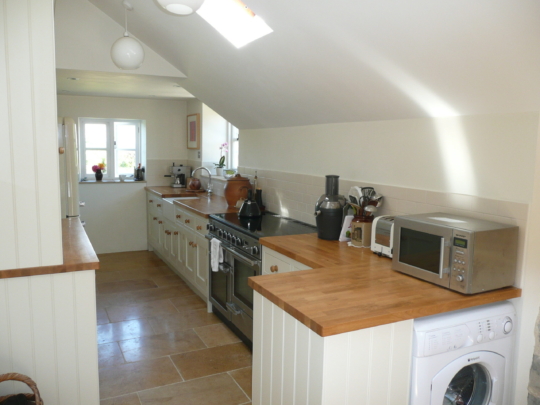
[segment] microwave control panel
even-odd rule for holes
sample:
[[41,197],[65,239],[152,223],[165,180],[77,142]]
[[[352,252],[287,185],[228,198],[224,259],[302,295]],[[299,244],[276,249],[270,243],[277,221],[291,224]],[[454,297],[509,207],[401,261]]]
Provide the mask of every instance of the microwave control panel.
[[470,262],[469,246],[471,245],[472,236],[470,232],[455,229],[453,233],[451,244],[450,267],[450,288],[457,291],[461,291],[465,292],[468,279],[471,275],[469,270]]

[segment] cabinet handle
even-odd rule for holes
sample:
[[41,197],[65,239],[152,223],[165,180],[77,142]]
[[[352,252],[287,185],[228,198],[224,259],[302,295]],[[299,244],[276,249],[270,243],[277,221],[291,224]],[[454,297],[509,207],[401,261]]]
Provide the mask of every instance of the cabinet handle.
[[164,222],[162,221],[158,221],[158,224],[162,224]]
[[197,246],[196,242],[195,244],[194,242],[192,245],[193,248],[196,248]]
[[277,265],[272,265],[270,268],[271,272],[278,272],[279,270]]
[[161,207],[161,204],[157,204],[157,207]]
[[147,202],[152,203],[153,203],[153,200],[150,200]]
[[192,240],[191,242],[190,240],[189,245],[192,246],[193,244]]
[[179,215],[178,213],[176,216],[177,219],[180,219],[181,217],[180,213]]
[[187,219],[186,218],[185,223],[189,224],[191,222],[189,221],[191,220]]
[[167,230],[164,232],[168,235],[171,235],[171,232]]
[[200,225],[195,228],[198,230],[202,230],[202,225],[201,227]]
[[157,221],[157,217],[153,217],[154,222],[156,219]]
[[177,235],[178,235],[178,233],[180,232],[176,231],[172,234]]

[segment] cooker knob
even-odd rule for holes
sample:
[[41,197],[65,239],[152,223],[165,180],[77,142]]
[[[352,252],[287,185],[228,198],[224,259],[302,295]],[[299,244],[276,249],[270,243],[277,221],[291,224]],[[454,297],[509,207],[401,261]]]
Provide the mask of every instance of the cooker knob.
[[223,237],[223,231],[221,229],[217,229],[217,233],[219,237]]
[[512,320],[508,317],[503,321],[503,329],[505,334],[507,334],[511,332],[513,328],[513,324]]
[[464,279],[463,275],[457,275],[456,278],[458,282],[462,282]]
[[259,248],[257,246],[253,246],[251,249],[251,254],[253,255],[257,255],[259,252]]
[[238,237],[236,240],[236,245],[241,247],[243,242],[241,238]]
[[227,233],[226,235],[226,239],[229,241],[231,241],[232,237],[232,234],[231,233]]
[[215,230],[215,226],[213,224],[209,224],[209,228],[207,228],[211,231],[214,231]]
[[234,236],[232,236],[231,239],[232,244],[235,245],[236,243],[237,238]]

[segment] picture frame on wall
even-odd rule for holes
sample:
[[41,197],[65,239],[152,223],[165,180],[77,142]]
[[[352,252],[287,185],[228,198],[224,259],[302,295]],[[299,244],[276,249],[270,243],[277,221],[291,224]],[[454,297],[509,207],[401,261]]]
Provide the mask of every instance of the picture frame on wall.
[[200,113],[195,113],[197,114],[192,114],[187,116],[187,149],[200,149],[201,134],[200,133]]

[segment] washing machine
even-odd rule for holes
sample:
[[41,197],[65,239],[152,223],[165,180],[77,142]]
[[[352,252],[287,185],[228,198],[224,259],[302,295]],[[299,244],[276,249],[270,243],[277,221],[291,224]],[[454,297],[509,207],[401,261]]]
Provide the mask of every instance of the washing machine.
[[509,301],[492,304],[417,319],[414,323],[414,331],[410,405],[512,405],[513,386],[512,382],[514,337],[516,328],[516,315],[514,307]]

